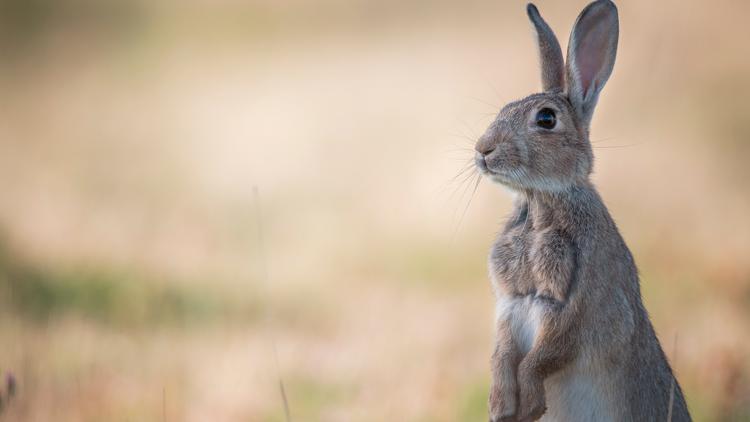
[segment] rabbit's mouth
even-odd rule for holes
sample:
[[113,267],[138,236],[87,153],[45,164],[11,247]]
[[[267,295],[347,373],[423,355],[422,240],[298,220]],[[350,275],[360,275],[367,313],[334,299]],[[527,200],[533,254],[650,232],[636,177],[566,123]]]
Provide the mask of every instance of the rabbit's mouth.
[[495,169],[491,169],[487,164],[485,157],[481,154],[477,153],[475,157],[475,165],[479,170],[482,175],[499,184],[512,188],[521,188],[522,184],[519,178],[519,171],[506,171]]
[[489,168],[486,159],[484,155],[476,152],[475,159],[475,166],[479,169],[480,173],[493,179],[503,178],[503,173],[499,171]]
[[489,175],[493,174],[493,172],[488,168],[484,155],[478,152],[475,155],[475,164],[482,174]]

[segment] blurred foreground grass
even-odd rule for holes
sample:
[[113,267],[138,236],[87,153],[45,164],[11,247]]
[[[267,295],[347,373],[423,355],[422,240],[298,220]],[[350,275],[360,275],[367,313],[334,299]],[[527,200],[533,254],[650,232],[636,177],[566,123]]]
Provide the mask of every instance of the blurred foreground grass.
[[215,289],[171,285],[137,276],[103,270],[63,271],[32,266],[4,252],[0,254],[0,289],[3,293],[0,297],[4,309],[8,309],[26,319],[42,323],[70,314],[106,325],[135,327],[213,322],[216,318],[257,319],[258,307],[251,304],[238,304],[229,293],[222,294]]

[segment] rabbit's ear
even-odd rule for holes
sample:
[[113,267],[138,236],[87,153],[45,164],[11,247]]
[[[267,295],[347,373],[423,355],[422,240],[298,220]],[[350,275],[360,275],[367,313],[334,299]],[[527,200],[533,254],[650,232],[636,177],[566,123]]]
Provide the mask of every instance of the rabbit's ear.
[[600,92],[611,74],[615,60],[619,33],[617,7],[609,0],[598,0],[589,4],[578,17],[571,33],[567,55],[567,76],[568,96],[581,121],[588,127]]
[[559,43],[554,33],[546,22],[544,21],[535,5],[530,2],[527,6],[527,12],[528,16],[535,28],[538,42],[543,90],[547,92],[550,91],[560,91],[564,89],[564,65],[562,53]]

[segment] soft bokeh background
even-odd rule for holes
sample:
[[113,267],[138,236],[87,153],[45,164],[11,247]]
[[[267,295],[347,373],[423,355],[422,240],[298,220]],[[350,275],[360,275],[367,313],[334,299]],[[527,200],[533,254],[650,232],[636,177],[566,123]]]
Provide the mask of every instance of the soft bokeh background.
[[[503,189],[483,181],[472,196],[473,179],[454,178],[469,159],[473,142],[504,103],[539,89],[536,52],[523,1],[269,0],[178,1],[2,0],[0,18],[0,374],[14,374],[19,390],[0,414],[2,421],[282,421],[285,415],[277,381],[283,378],[294,421],[485,421],[492,332],[492,298],[485,267],[485,255],[511,204]],[[617,66],[600,102],[591,133],[597,158],[594,179],[640,265],[644,298],[665,349],[683,385],[696,421],[750,421],[750,51],[747,1],[620,1],[621,35]],[[587,1],[537,2],[565,46],[572,23]]]

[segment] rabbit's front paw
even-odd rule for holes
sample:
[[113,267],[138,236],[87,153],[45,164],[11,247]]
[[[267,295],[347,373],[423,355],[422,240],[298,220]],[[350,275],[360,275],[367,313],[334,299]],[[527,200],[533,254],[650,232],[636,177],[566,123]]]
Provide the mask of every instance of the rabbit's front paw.
[[537,377],[525,377],[519,380],[519,404],[517,414],[517,418],[518,422],[530,422],[540,419],[546,410],[545,393],[542,379]]
[[516,422],[517,398],[517,388],[515,383],[511,384],[510,383],[505,385],[493,384],[490,391],[489,402],[489,422]]

